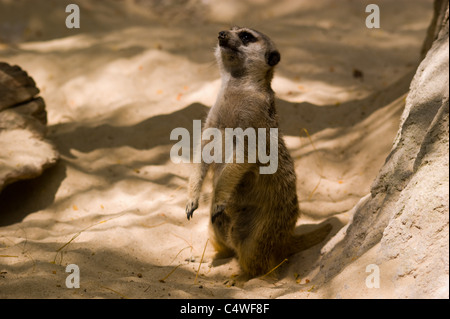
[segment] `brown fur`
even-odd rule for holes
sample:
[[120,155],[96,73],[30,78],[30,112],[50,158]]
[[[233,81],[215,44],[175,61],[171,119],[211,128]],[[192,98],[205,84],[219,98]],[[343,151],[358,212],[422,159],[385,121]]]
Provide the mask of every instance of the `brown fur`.
[[[236,253],[243,272],[252,277],[265,274],[289,255],[317,244],[325,238],[331,227],[327,225],[311,234],[300,236],[294,235],[295,226],[300,214],[296,188],[296,178],[293,161],[284,143],[281,133],[278,135],[278,170],[273,174],[259,174],[260,163],[226,163],[198,164],[189,181],[189,199],[185,209],[189,220],[192,216],[193,212],[197,207],[202,184],[208,170],[211,166],[214,173],[213,185],[214,189],[211,207],[211,221],[214,245],[220,256]],[[249,29],[235,27],[228,31],[222,31],[219,35],[219,43],[215,52],[222,78],[222,86],[216,102],[209,112],[204,128],[250,128],[274,128],[278,128],[278,119],[275,107],[274,93],[271,87],[274,66],[279,62],[280,56],[273,42],[265,34]],[[250,33],[246,37],[242,32]]]

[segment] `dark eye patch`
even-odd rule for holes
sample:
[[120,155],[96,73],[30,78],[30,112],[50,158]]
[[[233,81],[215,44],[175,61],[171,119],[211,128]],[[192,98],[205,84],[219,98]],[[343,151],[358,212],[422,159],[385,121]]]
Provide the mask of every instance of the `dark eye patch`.
[[249,43],[258,41],[257,40],[257,38],[250,33],[245,31],[239,33],[239,37],[244,45],[247,45]]

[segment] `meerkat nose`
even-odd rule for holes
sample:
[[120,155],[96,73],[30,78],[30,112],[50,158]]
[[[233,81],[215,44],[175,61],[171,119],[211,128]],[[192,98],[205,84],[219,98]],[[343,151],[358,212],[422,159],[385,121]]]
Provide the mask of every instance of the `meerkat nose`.
[[223,40],[227,38],[227,31],[222,31],[220,32],[219,33],[219,37],[217,37],[221,40]]

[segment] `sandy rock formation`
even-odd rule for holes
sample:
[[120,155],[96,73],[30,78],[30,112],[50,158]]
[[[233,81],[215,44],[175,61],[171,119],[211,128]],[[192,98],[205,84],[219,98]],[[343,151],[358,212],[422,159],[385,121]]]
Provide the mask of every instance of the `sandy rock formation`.
[[0,62],[0,192],[6,185],[15,181],[39,176],[44,169],[56,163],[59,155],[52,143],[45,139],[47,117],[44,100],[40,97],[35,97],[39,92],[33,79],[19,67]]
[[[439,34],[420,65],[411,84],[400,126],[393,148],[372,186],[370,194],[363,198],[354,208],[352,221],[334,237],[324,249],[321,274],[325,289],[333,290],[331,297],[351,297],[352,288],[365,289],[365,297],[416,298],[448,298],[449,294],[449,96],[449,39],[448,2],[445,15],[442,21],[436,21]],[[364,285],[369,274],[363,271],[370,264],[378,266],[380,278],[379,289],[367,289]],[[434,36],[435,30],[429,36]]]

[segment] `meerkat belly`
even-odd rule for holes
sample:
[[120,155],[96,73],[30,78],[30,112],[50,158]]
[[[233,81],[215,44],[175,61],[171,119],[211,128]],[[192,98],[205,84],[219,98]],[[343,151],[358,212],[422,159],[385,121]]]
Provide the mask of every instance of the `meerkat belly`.
[[236,188],[227,205],[226,213],[230,219],[228,233],[228,237],[232,247],[247,240],[262,240],[268,236],[280,236],[289,235],[294,229],[296,221],[299,216],[298,203],[295,188],[295,179],[290,181],[285,179],[285,173],[283,172],[267,175],[256,174],[250,172],[245,174],[241,181]]

